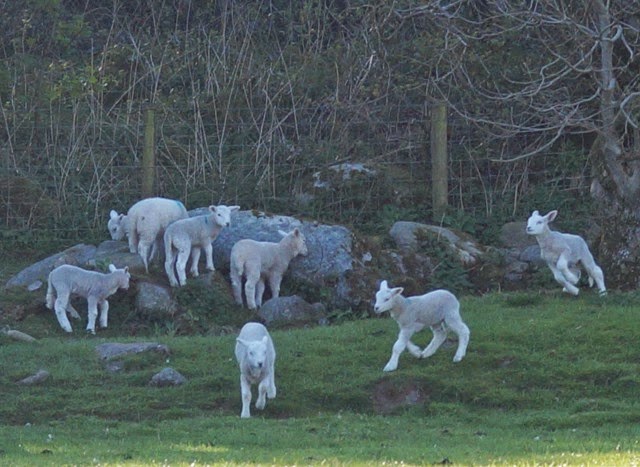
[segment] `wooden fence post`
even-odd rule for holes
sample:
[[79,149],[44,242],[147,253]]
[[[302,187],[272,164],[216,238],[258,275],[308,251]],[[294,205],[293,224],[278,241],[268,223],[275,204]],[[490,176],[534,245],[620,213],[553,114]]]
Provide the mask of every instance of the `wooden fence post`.
[[154,196],[155,176],[155,117],[155,113],[152,106],[148,106],[145,110],[144,131],[144,144],[142,162],[142,197],[146,198]]
[[448,165],[447,142],[447,108],[445,102],[434,102],[431,114],[431,150],[432,172],[432,202],[434,221],[440,221],[446,212],[448,205]]

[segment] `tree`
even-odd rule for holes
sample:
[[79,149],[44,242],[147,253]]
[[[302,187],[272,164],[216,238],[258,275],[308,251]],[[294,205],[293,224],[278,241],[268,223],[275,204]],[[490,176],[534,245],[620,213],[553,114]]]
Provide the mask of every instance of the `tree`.
[[446,99],[455,113],[479,128],[485,135],[483,144],[495,151],[496,159],[504,162],[534,157],[576,137],[589,144],[589,159],[592,170],[591,194],[598,201],[599,211],[596,216],[603,228],[598,247],[600,259],[613,286],[640,286],[640,66],[637,59],[640,49],[640,3],[623,0],[592,0],[586,1],[544,0],[481,2],[474,0],[431,1],[425,5],[396,10],[396,15],[404,21],[420,16],[432,18],[431,24],[441,29],[444,46],[429,79],[429,84],[440,97]]

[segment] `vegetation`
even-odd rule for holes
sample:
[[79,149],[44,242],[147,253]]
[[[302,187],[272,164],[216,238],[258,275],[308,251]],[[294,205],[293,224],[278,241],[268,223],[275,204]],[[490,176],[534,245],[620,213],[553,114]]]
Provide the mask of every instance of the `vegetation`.
[[[278,398],[269,401],[264,412],[253,411],[254,419],[241,421],[238,373],[233,356],[234,334],[214,336],[177,336],[157,329],[137,338],[167,344],[171,355],[152,353],[123,357],[123,371],[111,373],[97,357],[95,345],[106,342],[131,342],[131,337],[71,335],[63,335],[50,312],[14,322],[11,326],[39,337],[36,343],[18,342],[0,334],[0,357],[4,366],[0,381],[3,403],[0,409],[0,457],[5,465],[66,465],[96,463],[101,465],[300,464],[335,464],[364,465],[369,463],[519,465],[531,464],[628,465],[638,462],[640,407],[636,398],[640,385],[640,357],[635,326],[637,294],[611,294],[602,300],[589,292],[575,299],[559,294],[517,293],[462,298],[462,312],[473,333],[467,356],[459,365],[451,362],[455,342],[447,343],[429,360],[417,360],[405,352],[395,373],[382,373],[398,329],[389,317],[352,321],[330,327],[272,332],[278,353],[277,370]],[[157,388],[147,385],[153,374],[168,366],[182,373],[189,381],[180,387]],[[22,386],[15,383],[44,367],[52,376],[40,385]],[[429,332],[416,335],[416,344],[427,345]]]

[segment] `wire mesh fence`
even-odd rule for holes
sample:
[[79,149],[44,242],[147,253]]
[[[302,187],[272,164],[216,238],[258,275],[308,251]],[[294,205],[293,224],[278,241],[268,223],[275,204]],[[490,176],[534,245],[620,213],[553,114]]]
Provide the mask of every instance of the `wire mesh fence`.
[[[366,232],[381,233],[395,219],[442,222],[434,217],[431,198],[431,163],[429,151],[428,113],[403,110],[404,117],[372,124],[370,118],[352,118],[331,132],[326,118],[322,124],[261,124],[247,121],[208,122],[195,117],[190,121],[160,111],[155,117],[153,147],[153,195],[182,199],[188,209],[219,203],[238,204],[244,209],[256,209],[326,222],[346,224]],[[125,213],[129,206],[144,196],[142,155],[145,148],[145,110],[124,114],[83,120],[80,113],[65,120],[73,124],[59,124],[51,117],[46,124],[35,120],[5,126],[0,173],[0,217],[5,245],[41,237],[65,244],[74,241],[88,241],[107,237],[106,224],[110,209]],[[465,218],[514,217],[529,204],[558,194],[571,199],[586,193],[590,161],[576,143],[541,156],[507,163],[492,160],[492,149],[472,126],[450,119],[448,130],[448,212]]]

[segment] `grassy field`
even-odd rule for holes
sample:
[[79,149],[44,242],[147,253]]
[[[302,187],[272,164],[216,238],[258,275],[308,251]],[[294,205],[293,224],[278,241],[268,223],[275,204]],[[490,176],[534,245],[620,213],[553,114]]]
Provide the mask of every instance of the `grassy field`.
[[[520,293],[462,297],[462,315],[472,331],[467,357],[459,364],[452,363],[456,343],[448,341],[431,359],[419,360],[406,353],[401,356],[399,370],[390,374],[382,373],[398,329],[388,316],[310,329],[271,332],[278,352],[276,367],[277,397],[261,412],[252,407],[253,419],[241,420],[238,372],[233,356],[234,335],[202,336],[176,336],[162,328],[138,337],[118,335],[118,322],[128,313],[115,306],[112,330],[88,337],[77,323],[73,336],[64,335],[51,312],[44,311],[6,314],[2,323],[38,337],[35,343],[18,342],[0,334],[0,465],[166,465],[257,464],[294,465],[441,464],[470,465],[640,465],[640,294],[615,292],[602,299],[590,290],[577,299],[556,292],[550,294]],[[124,370],[113,373],[98,358],[94,347],[102,342],[158,342],[169,346],[171,354],[149,353],[123,357]],[[160,388],[148,386],[152,376],[166,366],[181,372],[189,381],[180,387]],[[52,375],[42,384],[24,387],[16,382],[44,368]],[[424,347],[431,337],[429,331],[418,334],[413,341]],[[10,300],[32,300],[13,294]]]

